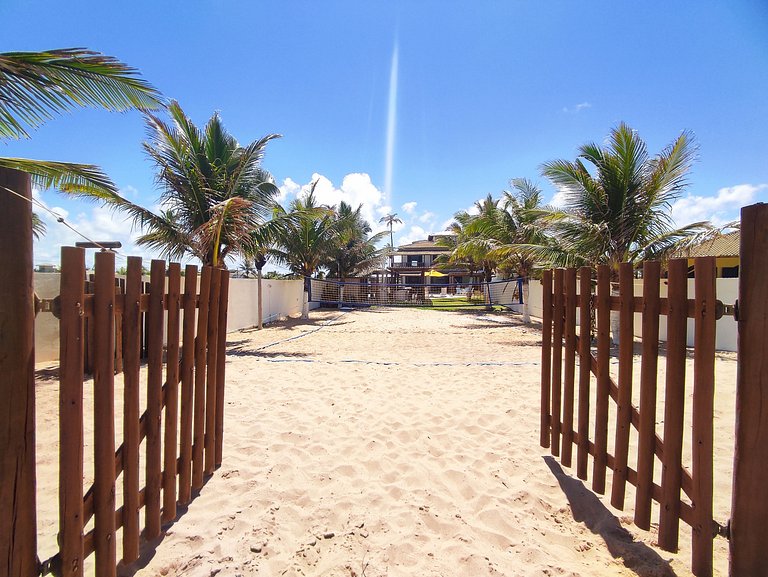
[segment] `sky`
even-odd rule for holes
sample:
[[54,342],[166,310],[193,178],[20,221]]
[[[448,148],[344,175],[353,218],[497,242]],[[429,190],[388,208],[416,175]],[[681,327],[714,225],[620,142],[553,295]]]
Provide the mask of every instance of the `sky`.
[[[263,163],[281,189],[281,202],[288,203],[316,180],[318,197],[325,203],[363,204],[363,213],[377,231],[382,215],[395,212],[403,222],[395,227],[395,245],[404,244],[443,230],[457,211],[466,210],[489,193],[499,198],[512,178],[526,177],[541,185],[547,200],[557,202],[556,191],[540,173],[542,163],[556,159],[575,159],[579,145],[602,141],[621,121],[631,125],[656,155],[686,130],[694,135],[699,151],[686,191],[670,210],[678,225],[705,219],[720,224],[738,218],[740,206],[768,201],[768,6],[764,0],[700,1],[498,1],[414,0],[370,2],[355,0],[236,0],[96,2],[86,1],[0,0],[0,21],[4,23],[0,52],[84,47],[114,56],[136,68],[169,99],[175,99],[199,126],[218,110],[229,132],[245,145],[271,132],[283,137],[269,143]],[[0,142],[0,155],[99,164],[131,201],[156,208],[160,194],[151,164],[141,149],[147,131],[141,114],[79,109],[35,129],[30,140]],[[36,197],[90,239],[123,241],[122,255],[157,256],[134,244],[138,231],[119,213],[48,190],[35,192]],[[48,234],[35,245],[35,263],[58,263],[60,246],[80,239],[44,212]]]

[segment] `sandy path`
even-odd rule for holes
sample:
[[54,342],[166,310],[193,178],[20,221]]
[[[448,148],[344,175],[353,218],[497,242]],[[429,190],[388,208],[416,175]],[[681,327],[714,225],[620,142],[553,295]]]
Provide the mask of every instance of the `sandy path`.
[[[540,331],[520,324],[515,316],[449,313],[418,310],[363,310],[350,312],[316,311],[309,323],[293,320],[259,331],[230,334],[227,380],[224,463],[154,550],[147,548],[137,575],[242,576],[367,576],[602,575],[689,576],[690,532],[681,534],[681,552],[675,556],[653,546],[656,536],[631,527],[631,510],[618,512],[587,490],[570,469],[563,469],[538,446]],[[727,574],[726,545],[719,539],[716,548],[718,574]]]

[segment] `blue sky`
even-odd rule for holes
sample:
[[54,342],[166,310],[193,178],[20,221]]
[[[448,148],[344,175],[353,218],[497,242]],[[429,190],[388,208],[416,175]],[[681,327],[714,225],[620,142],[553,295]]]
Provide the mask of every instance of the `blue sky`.
[[[687,193],[671,210],[679,224],[705,218],[721,222],[737,217],[740,206],[768,200],[768,4],[760,0],[708,1],[583,2],[563,1],[295,1],[105,2],[2,0],[0,14],[4,27],[0,52],[82,46],[114,56],[135,67],[168,98],[176,99],[197,124],[204,124],[214,111],[219,111],[229,131],[243,144],[275,131],[284,137],[269,144],[263,166],[273,174],[287,201],[318,177],[323,202],[362,202],[373,225],[385,212],[396,212],[405,222],[395,234],[396,245],[442,230],[453,214],[489,193],[499,196],[513,177],[527,177],[539,183],[550,200],[556,192],[539,173],[540,163],[559,158],[574,159],[578,145],[601,140],[622,120],[637,130],[655,154],[686,130],[693,132],[700,150]],[[3,142],[0,154],[100,164],[130,199],[152,207],[159,196],[153,181],[153,168],[140,149],[146,131],[140,114],[81,110],[47,123],[27,141]],[[91,238],[123,240],[126,254],[150,254],[132,245],[130,225],[105,209],[44,190],[38,197]],[[58,262],[59,246],[77,239],[52,221],[45,239],[37,244],[35,262]],[[392,60],[398,46],[396,113],[394,117],[390,191],[385,191]]]

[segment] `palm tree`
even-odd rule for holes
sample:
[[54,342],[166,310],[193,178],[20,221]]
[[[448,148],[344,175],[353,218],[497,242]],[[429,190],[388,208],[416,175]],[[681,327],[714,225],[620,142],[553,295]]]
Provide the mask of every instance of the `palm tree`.
[[670,206],[684,191],[690,169],[696,155],[696,148],[689,133],[683,133],[669,146],[656,156],[650,157],[645,144],[634,130],[623,123],[610,132],[606,146],[591,143],[581,146],[576,161],[556,160],[544,164],[541,171],[565,197],[566,208],[550,213],[556,242],[538,252],[552,264],[566,266],[609,264],[615,272],[620,262],[635,262],[664,256],[690,237],[709,228],[709,223],[698,222],[677,229],[671,219]]
[[393,224],[402,224],[402,220],[398,216],[396,212],[392,214],[387,214],[379,219],[379,223],[383,223],[389,228],[390,236],[390,246],[394,251],[393,230]]
[[339,307],[341,307],[344,299],[344,280],[351,277],[367,274],[381,266],[385,249],[377,249],[376,245],[386,233],[385,231],[369,237],[371,228],[368,222],[361,215],[362,204],[353,210],[351,206],[342,200],[334,211],[334,217],[339,225],[339,232],[333,247],[331,248],[326,265],[332,278],[338,278],[341,282],[340,288]]
[[543,223],[542,191],[532,182],[526,179],[513,179],[510,183],[514,191],[504,191],[501,208],[492,205],[490,197],[484,202],[485,208],[467,227],[467,232],[475,235],[482,239],[483,247],[488,249],[486,256],[490,260],[497,262],[497,268],[510,270],[523,280],[523,322],[529,322],[528,301],[528,281],[535,264],[535,260],[531,253],[518,247],[522,245],[545,245],[548,241]]
[[267,143],[280,135],[270,134],[243,147],[225,129],[218,113],[214,114],[202,130],[195,126],[176,101],[167,108],[173,122],[169,125],[154,115],[146,115],[150,138],[143,146],[156,168],[156,180],[162,187],[160,204],[166,208],[159,215],[127,200],[116,193],[82,192],[81,196],[99,200],[129,214],[135,223],[148,231],[137,239],[138,244],[160,250],[170,258],[180,258],[191,255],[200,259],[205,266],[224,267],[224,259],[230,255],[247,253],[253,241],[253,231],[259,228],[277,228],[281,223],[268,221],[276,206],[275,198],[279,191],[269,173],[260,166]]
[[[339,235],[341,224],[334,216],[334,211],[329,207],[319,205],[314,192],[318,181],[314,181],[306,195],[295,199],[291,204],[288,211],[278,205],[275,210],[275,217],[286,223],[272,238],[273,244],[268,253],[276,262],[289,268],[291,272],[304,278],[305,285],[302,318],[308,318],[308,305],[310,277],[322,266],[326,263]],[[288,218],[292,212],[294,216],[293,221]]]
[[391,266],[394,266],[394,253],[395,251],[393,237],[393,224],[402,224],[402,220],[397,216],[397,213],[389,213],[379,219],[379,223],[383,223],[389,228],[390,236],[390,246]]
[[[700,234],[710,227],[709,223],[698,222],[676,229],[671,217],[671,205],[683,192],[687,184],[687,177],[696,155],[696,147],[689,133],[683,133],[657,156],[649,156],[645,142],[627,125],[622,123],[610,132],[605,146],[589,143],[581,146],[576,161],[557,160],[543,164],[542,172],[566,198],[566,209],[552,212],[554,243],[546,247],[539,247],[538,253],[551,263],[560,266],[608,264],[616,277],[619,263],[661,258],[683,244],[694,235]],[[613,340],[617,341],[618,333],[615,329]]]
[[45,234],[46,230],[46,226],[38,214],[33,212],[32,215],[32,232],[34,239],[38,240]]
[[[131,109],[146,111],[161,108],[163,103],[157,90],[145,81],[137,77],[137,71],[114,58],[80,48],[71,48],[37,52],[14,52],[0,53],[0,140],[29,138],[28,128],[36,128],[56,115],[78,107],[98,107],[113,111],[125,111]],[[98,167],[92,165],[14,158],[0,158],[0,167],[18,170],[31,174],[34,183],[42,188],[55,187],[65,191],[76,189],[116,193],[116,187]]]

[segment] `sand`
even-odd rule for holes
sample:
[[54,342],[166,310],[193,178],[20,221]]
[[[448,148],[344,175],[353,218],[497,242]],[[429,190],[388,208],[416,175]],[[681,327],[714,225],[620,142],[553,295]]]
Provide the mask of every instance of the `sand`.
[[[130,575],[379,577],[384,576],[643,576],[690,575],[690,530],[683,524],[679,554],[659,550],[654,529],[647,533],[631,525],[634,491],[628,490],[626,511],[616,511],[539,446],[540,331],[514,315],[371,309],[350,311],[313,311],[309,321],[289,320],[261,330],[229,334],[223,464],[188,508],[156,543],[144,547],[140,565],[121,573]],[[55,550],[56,382],[42,381],[38,403],[41,549]],[[717,360],[718,379],[715,517],[722,522],[728,517],[734,417],[735,355],[723,353]],[[719,537],[715,543],[715,574],[727,575],[727,543]]]

